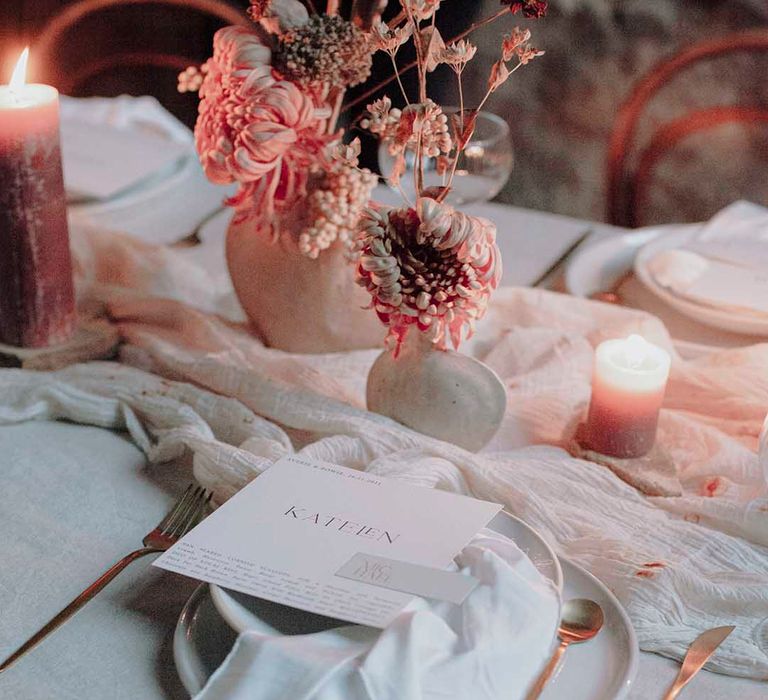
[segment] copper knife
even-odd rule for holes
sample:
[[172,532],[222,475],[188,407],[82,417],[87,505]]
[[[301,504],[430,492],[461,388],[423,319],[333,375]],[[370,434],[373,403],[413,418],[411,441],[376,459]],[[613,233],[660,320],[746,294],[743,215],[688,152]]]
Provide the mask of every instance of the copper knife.
[[663,700],[674,700],[685,686],[704,665],[720,645],[734,630],[735,626],[726,626],[708,630],[697,637],[689,648],[677,677]]

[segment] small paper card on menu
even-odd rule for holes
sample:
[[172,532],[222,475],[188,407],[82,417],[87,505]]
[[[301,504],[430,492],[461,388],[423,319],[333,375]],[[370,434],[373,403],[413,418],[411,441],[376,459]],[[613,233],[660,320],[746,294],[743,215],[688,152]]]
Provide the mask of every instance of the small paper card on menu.
[[373,627],[386,627],[416,595],[460,603],[477,582],[457,572],[445,571],[457,553],[500,511],[499,505],[443,491],[421,487],[323,462],[311,462],[292,456],[280,460],[223,505],[154,562],[156,566],[234,590],[315,613]]

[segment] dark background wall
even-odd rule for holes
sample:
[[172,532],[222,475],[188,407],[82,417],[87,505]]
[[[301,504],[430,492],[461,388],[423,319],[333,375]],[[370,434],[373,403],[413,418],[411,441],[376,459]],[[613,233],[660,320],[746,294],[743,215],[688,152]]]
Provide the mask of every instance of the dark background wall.
[[[551,0],[551,14],[544,20],[528,23],[547,55],[523,69],[487,105],[510,122],[516,151],[516,167],[501,198],[510,203],[593,219],[602,219],[605,211],[605,151],[617,111],[639,77],[683,47],[733,32],[768,27],[768,0]],[[644,214],[644,221],[700,220],[739,196],[768,204],[768,127],[723,128],[686,141],[676,153],[662,161],[651,207]],[[220,24],[191,12],[145,6],[103,12],[88,21],[63,48],[61,61],[74,65],[85,56],[140,48],[176,52],[199,64],[211,53],[211,36]],[[768,107],[768,55],[751,55],[703,65],[669,87],[654,101],[641,135],[647,136],[656,124],[695,108],[717,104],[751,104]],[[176,71],[144,69],[122,66],[104,73],[83,85],[79,94],[153,94],[190,125],[194,121],[196,96],[176,94]],[[47,19],[69,0],[0,0],[0,80],[6,82],[19,49],[33,41]],[[470,65],[466,83],[470,102],[480,94],[491,63],[498,57],[500,35],[520,20],[513,17],[472,37],[480,48],[479,58]],[[472,15],[481,16],[497,11],[499,0],[445,0],[442,12],[446,35]],[[244,11],[248,0],[227,0],[233,6]],[[456,103],[449,86],[445,102]],[[33,67],[39,77],[44,66]]]
[[[136,51],[159,51],[185,57],[192,63],[200,63],[211,53],[211,36],[222,23],[192,10],[148,5],[104,9],[77,24],[77,30],[63,42],[58,69],[65,71],[75,69],[90,60],[117,53]],[[20,50],[27,44],[32,45],[31,77],[56,82],[52,66],[45,66],[35,60],[34,47],[36,38],[49,19],[74,0],[0,0],[0,81],[6,82]],[[196,98],[192,95],[178,95],[176,91],[176,70],[122,66],[117,66],[94,77],[79,87],[77,95],[153,94],[188,124],[193,123],[196,110]],[[244,12],[248,5],[247,0],[224,0],[230,5]]]
[[[768,0],[552,0],[550,16],[530,25],[536,43],[548,53],[518,72],[489,103],[490,109],[508,118],[516,147],[517,163],[512,177],[501,197],[511,203],[598,220],[605,214],[605,168],[607,143],[619,108],[639,78],[683,48],[732,33],[768,28]],[[660,162],[650,206],[642,214],[643,222],[700,221],[737,198],[745,197],[768,205],[768,125],[748,127],[723,127],[687,140]],[[702,63],[667,86],[653,102],[642,124],[641,139],[646,139],[658,124],[700,108],[730,104],[768,107],[768,54],[753,53]],[[490,29],[475,36],[484,60],[470,64],[469,80],[484,71],[498,52],[498,38]],[[495,0],[483,0],[485,14],[499,5]]]

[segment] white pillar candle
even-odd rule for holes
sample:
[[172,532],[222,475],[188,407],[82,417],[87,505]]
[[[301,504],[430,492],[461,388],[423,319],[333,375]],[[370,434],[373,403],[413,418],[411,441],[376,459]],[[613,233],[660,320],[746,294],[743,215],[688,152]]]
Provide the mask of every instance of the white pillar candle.
[[638,457],[647,454],[655,442],[659,411],[663,401],[671,363],[670,355],[663,349],[650,343],[638,335],[632,335],[627,339],[608,340],[596,348],[594,363],[591,400],[585,433],[585,447],[602,454],[622,458]]

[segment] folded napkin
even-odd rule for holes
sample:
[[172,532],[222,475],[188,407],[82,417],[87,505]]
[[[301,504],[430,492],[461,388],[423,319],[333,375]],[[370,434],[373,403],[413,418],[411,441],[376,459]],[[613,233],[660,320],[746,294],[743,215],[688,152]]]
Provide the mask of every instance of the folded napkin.
[[[152,462],[160,465],[190,452],[196,478],[224,501],[279,458],[292,453],[501,503],[535,528],[562,554],[600,578],[620,599],[633,622],[641,648],[681,659],[697,632],[730,623],[737,626],[707,667],[728,674],[768,680],[768,646],[761,635],[768,617],[768,494],[766,460],[758,460],[758,439],[768,411],[768,344],[723,351],[686,362],[678,358],[660,320],[641,312],[533,289],[500,288],[473,342],[464,347],[495,370],[508,388],[508,406],[501,429],[484,453],[474,454],[415,432],[365,409],[365,377],[378,350],[318,355],[294,355],[271,349],[226,316],[225,295],[204,273],[189,274],[190,251],[152,246],[115,234],[89,235],[72,227],[77,270],[99,269],[99,278],[79,285],[81,293],[106,303],[125,340],[120,363],[90,363],[51,373],[0,370],[0,423],[57,418],[127,431]],[[604,467],[571,457],[565,449],[589,401],[594,346],[608,337],[638,333],[670,350],[674,358],[658,435],[676,464],[683,491],[680,497],[647,499]],[[223,251],[211,248],[202,263],[209,272],[223,261]],[[97,264],[108,259],[131,262],[119,267]],[[181,277],[187,285],[181,293],[170,281]]]
[[222,666],[212,677],[196,700],[369,700],[436,700],[440,698],[471,698],[475,700],[522,700],[550,653],[559,618],[559,597],[552,583],[543,578],[528,559],[511,541],[485,530],[464,549],[457,559],[463,571],[476,577],[481,583],[460,606],[415,599],[386,630],[349,626],[308,635],[284,636],[266,630],[243,633]]
[[85,223],[129,233],[137,238],[156,243],[173,243],[191,235],[203,221],[222,206],[222,201],[233,192],[232,186],[217,186],[207,181],[194,150],[192,132],[151,97],[135,97],[123,95],[117,98],[62,98],[62,145],[64,164],[65,185],[73,200],[69,208],[70,218],[75,225]]
[[658,284],[677,295],[695,303],[740,314],[768,316],[768,209],[745,202],[737,202],[720,212],[688,241],[683,248],[661,251],[648,262],[648,271]]
[[716,214],[709,222],[705,223],[687,248],[695,252],[699,252],[709,258],[716,259],[746,268],[757,268],[768,269],[768,208],[744,201],[737,201]]
[[192,146],[193,138],[190,130],[163,107],[155,98],[148,96],[138,97],[124,95],[114,98],[93,97],[87,98],[74,98],[62,96],[60,101],[61,117],[62,122],[75,122],[95,126],[108,125],[118,129],[149,133],[166,138],[176,143]]

